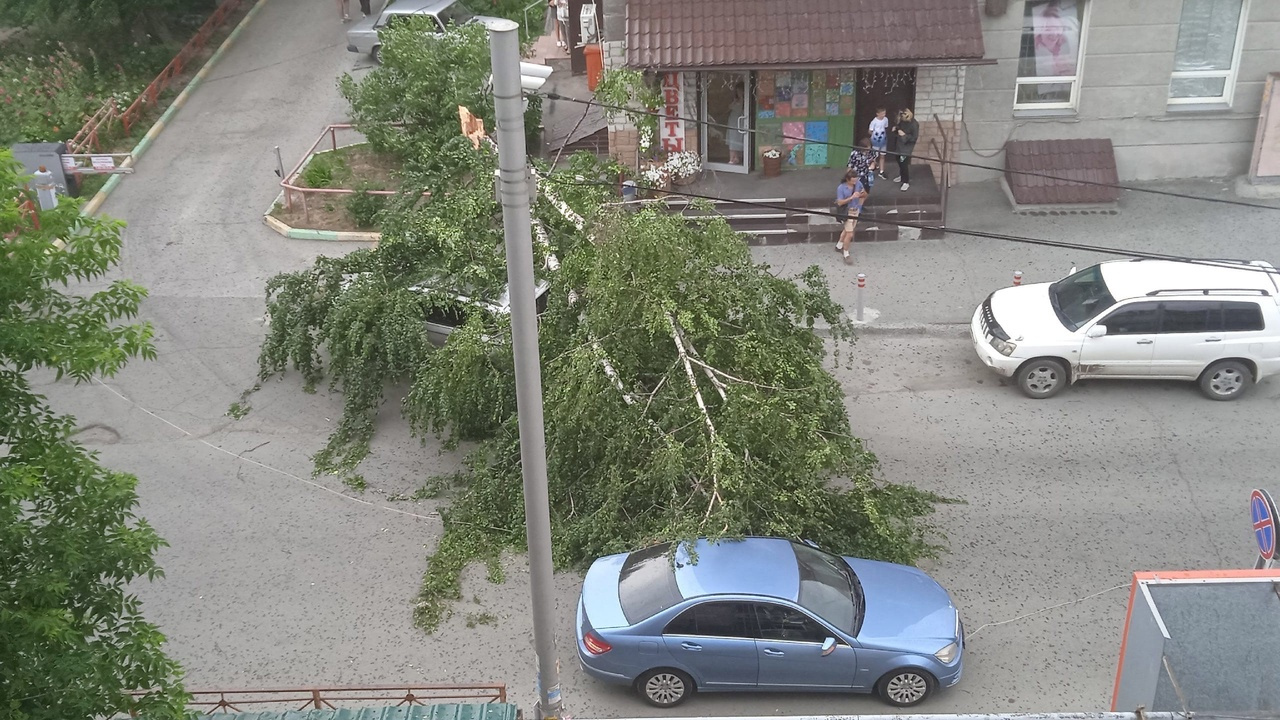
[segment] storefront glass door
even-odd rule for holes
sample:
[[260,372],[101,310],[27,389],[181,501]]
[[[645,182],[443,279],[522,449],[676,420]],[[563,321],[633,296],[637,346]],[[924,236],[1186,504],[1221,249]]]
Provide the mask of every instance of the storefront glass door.
[[711,169],[745,173],[748,169],[753,137],[749,99],[749,73],[710,72],[702,74],[701,103],[701,141],[704,166]]

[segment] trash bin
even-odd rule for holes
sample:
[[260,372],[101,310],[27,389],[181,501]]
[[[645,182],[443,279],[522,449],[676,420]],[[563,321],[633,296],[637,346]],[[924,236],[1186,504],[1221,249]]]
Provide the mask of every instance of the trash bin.
[[587,44],[583,48],[587,66],[587,82],[589,90],[594,91],[597,87],[602,75],[603,67],[601,49],[600,44]]

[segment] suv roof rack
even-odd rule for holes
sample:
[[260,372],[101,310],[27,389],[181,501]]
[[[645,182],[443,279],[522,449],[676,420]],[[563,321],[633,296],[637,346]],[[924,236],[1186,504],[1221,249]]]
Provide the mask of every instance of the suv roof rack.
[[1238,293],[1243,294],[1256,293],[1262,296],[1268,296],[1272,295],[1266,289],[1252,288],[1187,288],[1185,289],[1166,289],[1154,290],[1145,294],[1149,297],[1165,294],[1196,294],[1209,295],[1212,293]]

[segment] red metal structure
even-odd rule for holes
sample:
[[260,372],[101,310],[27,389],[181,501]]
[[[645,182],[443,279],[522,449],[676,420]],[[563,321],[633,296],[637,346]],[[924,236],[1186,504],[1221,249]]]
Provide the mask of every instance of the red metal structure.
[[[339,703],[349,705],[363,703],[392,704],[396,706],[413,705],[430,705],[444,702],[505,703],[508,695],[504,684],[484,685],[403,685],[356,687],[189,691],[192,698],[188,705],[204,714],[231,712],[244,712],[264,706],[279,707],[290,710],[325,709],[337,709]],[[134,692],[133,696],[143,696],[146,692]]]
[[160,96],[183,70],[204,48],[210,39],[225,22],[241,6],[242,0],[224,0],[201,26],[194,35],[151,83],[144,89],[127,109],[120,113],[114,100],[109,98],[67,144],[71,152],[76,153],[99,150],[101,137],[110,127],[111,123],[118,119],[127,133],[149,107],[154,107],[158,102]]

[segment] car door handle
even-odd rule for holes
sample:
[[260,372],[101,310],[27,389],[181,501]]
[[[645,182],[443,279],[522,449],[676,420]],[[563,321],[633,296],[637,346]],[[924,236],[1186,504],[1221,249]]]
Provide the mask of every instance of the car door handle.
[[1204,342],[1208,343],[1217,342],[1221,342],[1221,338],[1215,337],[1211,337],[1213,338],[1207,338]]
[[765,655],[776,657],[781,657],[785,655],[783,651],[770,648],[764,648],[763,651]]
[[681,645],[684,649],[692,651],[702,651],[702,646],[698,644],[691,642],[682,642]]
[[1153,344],[1153,340],[1149,339],[1142,339],[1144,340],[1139,340],[1138,339],[1137,344],[1142,345],[1148,345]]

